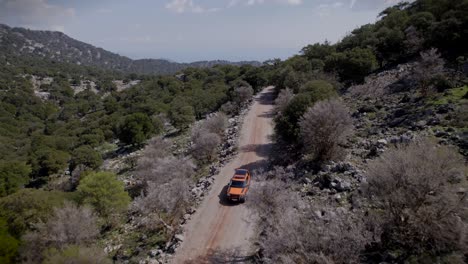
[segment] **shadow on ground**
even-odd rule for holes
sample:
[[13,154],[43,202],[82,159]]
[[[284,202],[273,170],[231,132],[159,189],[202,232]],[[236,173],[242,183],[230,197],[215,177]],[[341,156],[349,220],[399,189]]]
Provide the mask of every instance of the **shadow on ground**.
[[233,249],[229,250],[212,250],[205,256],[200,256],[197,260],[184,262],[184,264],[212,264],[239,263],[239,264],[243,263],[248,264],[255,263],[256,256],[255,254],[246,256],[239,255],[238,249]]
[[274,110],[270,110],[270,111],[265,112],[259,115],[258,116],[258,117],[265,118],[272,118],[276,115],[275,114]]
[[274,101],[275,96],[274,91],[270,91],[270,92],[263,93],[257,98],[255,98],[255,102],[256,101],[263,105],[271,105],[275,102]]
[[253,152],[260,157],[264,158],[268,157],[270,152],[273,145],[272,143],[267,143],[269,144],[252,144],[243,146],[239,148],[239,151],[242,153],[246,153]]
[[[248,169],[251,173],[252,177],[252,181],[255,181],[255,176],[258,171],[262,171],[267,170],[267,169],[269,165],[270,164],[268,160],[264,159],[255,162],[249,163],[244,165],[239,168],[244,169]],[[219,200],[219,204],[223,205],[224,206],[237,206],[243,204],[239,202],[233,202],[227,199],[227,194],[228,182],[226,182],[226,184],[218,195]],[[248,196],[249,198],[248,193],[246,197],[246,202],[248,202]]]

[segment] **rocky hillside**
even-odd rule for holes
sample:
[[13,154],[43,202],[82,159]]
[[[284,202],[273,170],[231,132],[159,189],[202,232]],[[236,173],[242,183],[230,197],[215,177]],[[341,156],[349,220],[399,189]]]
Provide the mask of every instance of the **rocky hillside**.
[[[276,142],[276,152],[269,171],[255,175],[258,182],[250,195],[250,206],[261,213],[259,248],[258,258],[263,263],[379,263],[467,263],[465,240],[458,237],[466,234],[466,197],[468,186],[466,182],[466,158],[468,154],[467,112],[468,100],[468,88],[465,75],[448,68],[441,68],[438,73],[450,80],[450,86],[437,84],[430,93],[423,93],[415,75],[422,63],[413,61],[367,76],[362,84],[349,86],[339,98],[347,112],[353,132],[348,135],[348,139],[339,143],[340,159],[329,159],[318,162],[312,159],[315,150],[309,146],[305,140],[310,134],[302,134],[302,154],[288,161],[283,154],[286,147],[282,142]],[[311,114],[328,105],[318,102],[302,117],[301,129],[307,129],[305,122],[313,123],[314,131],[318,131],[311,140],[327,143],[318,137],[339,140],[338,131],[344,130],[344,117],[332,114],[339,111],[339,107],[329,108],[321,122],[312,122]],[[302,94],[295,94],[288,104],[295,104]],[[280,105],[286,94],[283,90],[276,103]],[[442,243],[447,247],[442,250],[438,248]],[[333,137],[319,133],[324,130]],[[324,119],[333,120],[328,124]]]
[[127,57],[119,55],[80,41],[74,39],[61,32],[32,30],[21,28],[12,28],[6,25],[0,24],[0,58],[5,58],[9,64],[14,64],[14,56],[30,56],[50,59],[62,62],[72,63],[80,65],[95,66],[110,70],[116,70],[125,72],[145,74],[169,74],[174,73],[188,67],[209,67],[220,64],[239,65],[247,64],[257,66],[261,64],[255,61],[235,62],[223,61],[219,60],[213,61],[202,61],[190,63],[177,63],[162,59],[149,59],[133,60]]

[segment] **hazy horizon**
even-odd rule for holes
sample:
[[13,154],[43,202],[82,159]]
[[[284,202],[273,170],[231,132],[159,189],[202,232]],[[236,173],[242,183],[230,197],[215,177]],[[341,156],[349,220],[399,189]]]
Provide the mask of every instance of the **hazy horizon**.
[[336,42],[358,26],[376,21],[378,14],[386,7],[399,2],[398,0],[232,0],[215,1],[211,0],[169,0],[159,1],[141,0],[130,3],[123,1],[102,1],[98,3],[91,1],[70,2],[61,0],[0,0],[0,22],[13,27],[24,27],[32,29],[53,30],[61,31],[73,38],[133,59],[153,58],[182,62],[209,60],[245,61],[250,60],[263,61],[274,58],[284,59],[298,53],[301,48],[309,44],[326,40]]

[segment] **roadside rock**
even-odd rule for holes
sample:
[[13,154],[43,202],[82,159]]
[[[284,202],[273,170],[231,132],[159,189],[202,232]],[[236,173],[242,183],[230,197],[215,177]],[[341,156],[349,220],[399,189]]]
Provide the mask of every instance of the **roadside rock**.
[[178,234],[174,236],[176,240],[181,242],[184,241],[184,236],[182,234]]

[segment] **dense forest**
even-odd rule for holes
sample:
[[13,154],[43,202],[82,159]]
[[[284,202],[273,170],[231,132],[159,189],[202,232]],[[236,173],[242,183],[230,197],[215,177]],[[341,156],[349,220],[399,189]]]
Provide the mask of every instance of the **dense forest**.
[[[184,192],[212,159],[212,151],[220,142],[226,120],[207,119],[202,128],[193,129],[193,123],[219,111],[228,116],[236,115],[243,104],[266,85],[275,85],[277,96],[275,114],[275,153],[271,159],[272,171],[257,175],[268,183],[255,194],[259,202],[251,204],[262,217],[259,261],[268,263],[465,263],[468,255],[467,240],[466,196],[460,196],[459,189],[466,187],[467,124],[468,0],[418,0],[411,3],[402,3],[384,10],[376,23],[357,28],[337,43],[322,42],[309,45],[285,61],[273,59],[258,67],[250,66],[218,65],[208,68],[187,68],[174,75],[158,76],[117,71],[39,58],[25,54],[8,54],[0,58],[0,263],[29,262],[64,263],[67,257],[81,259],[92,256],[95,262],[127,261],[143,253],[135,249],[145,234],[145,244],[164,245],[174,234],[172,223],[184,216],[181,209],[190,207]],[[390,125],[372,125],[390,104],[386,98],[412,107],[395,114],[400,121],[391,127],[401,135],[408,129],[405,122],[413,112],[424,110],[424,119],[439,111],[447,117],[429,129],[449,129],[455,139],[447,138],[442,148],[427,139],[389,149],[383,155],[378,148],[372,148],[365,158],[359,160],[368,172],[368,187],[347,187],[339,204],[367,198],[365,205],[329,219],[316,211],[326,211],[332,205],[326,200],[321,208],[308,208],[304,214],[299,213],[297,191],[304,182],[314,182],[324,191],[337,184],[320,171],[347,158],[359,139],[374,137]],[[118,176],[101,168],[105,160],[135,150],[143,151],[143,158],[131,166],[141,183],[136,191],[126,186]],[[174,153],[168,141],[190,133],[193,141],[204,148],[194,149],[195,165],[182,154]],[[101,248],[104,242],[124,233],[126,246],[106,255]],[[412,64],[409,77],[402,81],[404,73],[389,81],[380,75],[404,64]],[[125,225],[139,218],[140,233],[125,233]],[[153,227],[140,216],[153,214],[157,220]],[[396,84],[391,93],[378,90],[387,83]],[[277,194],[269,204],[262,203],[262,195]],[[148,180],[148,174],[162,175],[156,180]],[[335,199],[334,193],[327,191],[327,199]],[[292,172],[284,169],[291,165],[297,168]],[[288,211],[295,219],[282,217]],[[307,195],[321,192],[315,190],[306,191]],[[439,110],[449,104],[450,110]]]
[[[226,65],[203,69],[188,68],[176,76],[162,76],[127,74],[88,67],[37,59],[33,57],[16,57],[14,66],[3,63],[0,70],[1,78],[1,115],[0,184],[2,228],[1,248],[4,262],[14,261],[19,241],[35,223],[46,220],[54,207],[67,201],[78,201],[74,194],[81,184],[76,177],[84,171],[98,170],[106,157],[113,153],[138,149],[151,137],[174,131],[181,134],[195,121],[223,107],[227,114],[235,114],[238,98],[237,89],[244,86],[253,89],[244,80],[248,80],[256,90],[264,86],[266,81],[259,69],[248,65],[242,67]],[[114,80],[127,84],[138,80],[137,84],[127,89],[119,90]],[[109,181],[115,180],[117,191],[124,186],[113,176],[107,175]],[[121,189],[124,202],[129,196]]]

